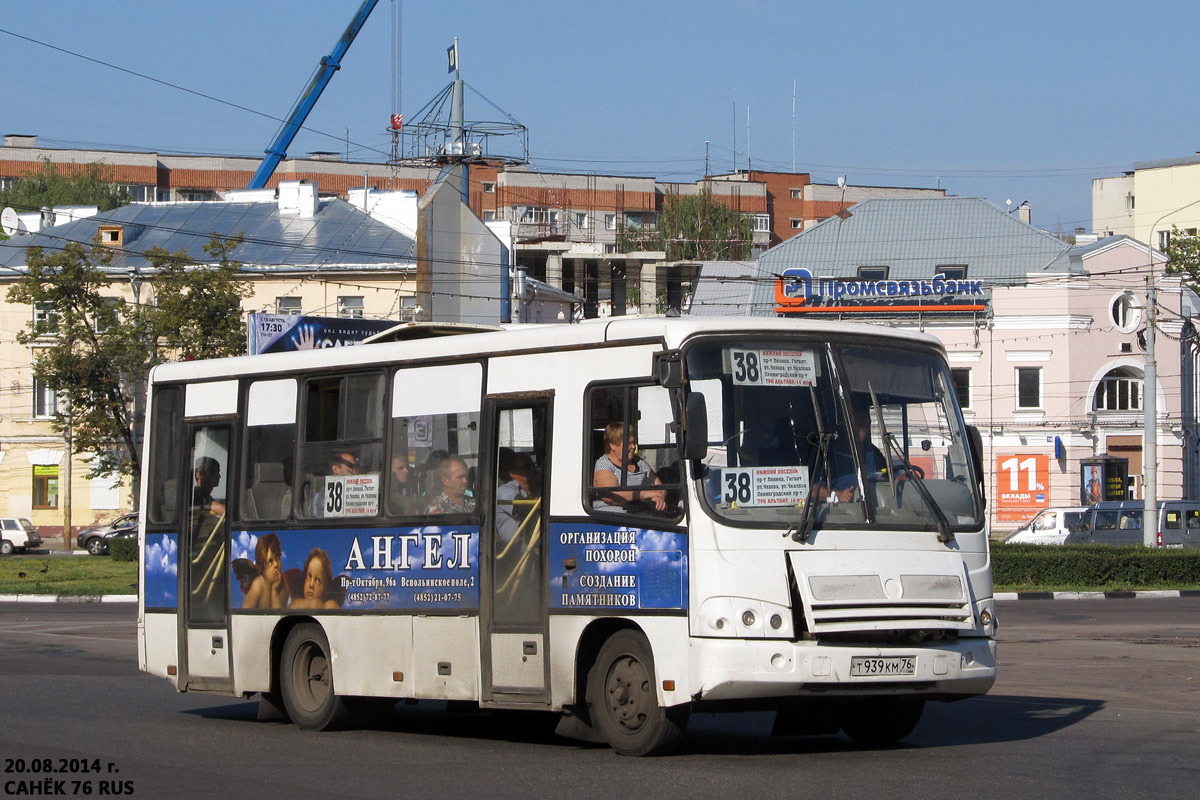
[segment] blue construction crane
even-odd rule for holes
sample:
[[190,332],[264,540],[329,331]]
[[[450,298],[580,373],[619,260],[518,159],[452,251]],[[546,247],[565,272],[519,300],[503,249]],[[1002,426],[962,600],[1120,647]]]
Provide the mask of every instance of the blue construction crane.
[[340,67],[340,62],[376,5],[378,0],[364,0],[357,12],[331,53],[323,58],[308,87],[299,98],[274,139],[266,151],[266,155],[246,188],[251,189],[264,188],[280,161],[286,156],[289,147],[333,75]]

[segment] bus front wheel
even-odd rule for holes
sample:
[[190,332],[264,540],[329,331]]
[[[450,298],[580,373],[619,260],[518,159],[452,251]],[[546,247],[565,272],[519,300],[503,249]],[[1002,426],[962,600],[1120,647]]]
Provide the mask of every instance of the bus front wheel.
[[587,694],[592,724],[609,744],[621,755],[643,756],[667,753],[677,748],[682,739],[688,716],[686,708],[666,709],[658,704],[653,658],[649,643],[639,631],[621,630],[610,637],[602,647],[588,675]]
[[335,693],[333,672],[328,639],[321,626],[314,623],[304,623],[295,627],[288,635],[283,648],[280,664],[279,683],[284,705],[291,720],[302,730],[319,731],[335,729],[344,726],[351,715],[342,698]]
[[841,719],[841,729],[857,743],[866,746],[879,746],[892,744],[909,735],[916,727],[922,715],[924,704],[923,700],[911,698],[881,697],[856,702],[845,710]]

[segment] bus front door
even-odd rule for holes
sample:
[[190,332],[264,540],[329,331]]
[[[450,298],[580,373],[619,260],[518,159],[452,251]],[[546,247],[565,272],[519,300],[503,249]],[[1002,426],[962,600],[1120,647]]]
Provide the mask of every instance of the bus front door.
[[229,621],[230,530],[226,512],[230,484],[229,457],[231,436],[229,423],[189,426],[190,455],[186,467],[191,487],[184,501],[188,513],[183,516],[179,533],[179,594],[184,613],[180,660],[186,671],[180,682],[181,687],[192,690],[226,690],[231,688]]
[[480,495],[487,511],[481,547],[486,593],[482,647],[484,701],[500,704],[544,705],[549,702],[548,685],[546,575],[546,537],[548,530],[550,397],[523,398],[511,400],[490,400],[485,411],[490,417],[492,434],[486,450],[492,468]]

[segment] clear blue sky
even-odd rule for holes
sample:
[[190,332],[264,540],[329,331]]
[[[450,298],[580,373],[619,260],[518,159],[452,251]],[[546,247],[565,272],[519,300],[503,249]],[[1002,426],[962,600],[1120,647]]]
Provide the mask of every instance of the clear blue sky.
[[[939,186],[956,195],[1031,202],[1034,224],[1050,230],[1090,227],[1091,178],[1118,174],[1136,161],[1190,155],[1200,148],[1200,106],[1193,95],[1198,60],[1194,4],[1161,0],[1138,2],[785,2],[773,0],[613,1],[597,3],[404,0],[403,9],[401,109],[408,119],[449,82],[445,50],[458,36],[464,80],[529,128],[533,161],[541,170],[646,175],[672,181],[701,177],[707,140],[714,172],[733,168],[747,164],[747,109],[750,120],[749,158],[755,168],[789,170],[794,166],[827,183],[844,174],[854,184]],[[360,4],[358,0],[208,0],[200,2],[55,0],[3,4],[1,28],[279,118],[286,114],[322,56],[329,53]],[[0,132],[35,134],[47,145],[261,156],[279,124],[270,119],[92,63],[1,33]],[[345,149],[348,128],[351,158],[369,160],[390,150],[386,127],[392,104],[392,0],[381,0],[289,153]],[[498,115],[468,95],[468,119],[493,119]]]

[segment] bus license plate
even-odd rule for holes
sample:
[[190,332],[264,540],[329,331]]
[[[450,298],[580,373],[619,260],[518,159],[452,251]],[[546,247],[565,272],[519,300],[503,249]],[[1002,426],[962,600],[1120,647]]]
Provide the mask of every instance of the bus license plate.
[[851,658],[851,668],[850,673],[852,677],[883,676],[903,676],[915,674],[916,658],[912,656],[890,657],[874,657],[856,656]]

